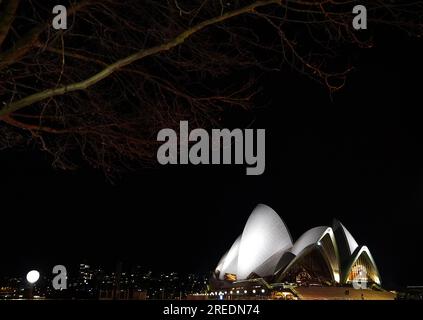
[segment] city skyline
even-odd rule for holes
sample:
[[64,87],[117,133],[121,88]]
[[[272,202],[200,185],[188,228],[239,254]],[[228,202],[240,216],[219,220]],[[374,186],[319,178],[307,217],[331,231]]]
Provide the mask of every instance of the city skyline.
[[[27,298],[38,299],[82,299],[105,300],[135,300],[158,299],[183,299],[192,294],[205,294],[208,290],[208,275],[201,274],[153,271],[138,265],[128,265],[118,262],[115,268],[105,268],[99,265],[92,265],[85,263],[74,264],[66,267],[65,281],[66,285],[60,289],[53,287],[53,280],[58,273],[52,273],[52,270],[42,269],[34,270],[30,272],[39,272],[39,278],[35,278],[32,285],[27,274],[12,275],[0,277],[0,299],[23,299]],[[31,297],[27,297],[29,288],[31,288]]]

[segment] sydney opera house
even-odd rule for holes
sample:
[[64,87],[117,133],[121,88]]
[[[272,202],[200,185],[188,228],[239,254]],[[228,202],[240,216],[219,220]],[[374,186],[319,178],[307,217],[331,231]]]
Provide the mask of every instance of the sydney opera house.
[[247,292],[254,287],[261,292],[267,292],[281,288],[319,287],[332,288],[356,288],[365,285],[365,288],[381,291],[381,281],[378,269],[370,251],[366,246],[358,244],[352,235],[340,221],[334,220],[332,226],[318,226],[306,231],[294,242],[286,225],[276,212],[266,205],[258,205],[248,219],[242,233],[223,256],[219,262],[213,274],[210,284],[212,289],[227,293],[235,291]]

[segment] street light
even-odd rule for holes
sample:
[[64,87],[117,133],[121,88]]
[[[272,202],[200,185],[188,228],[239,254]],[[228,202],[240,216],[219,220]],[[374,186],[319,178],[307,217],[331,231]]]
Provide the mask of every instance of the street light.
[[33,299],[33,295],[34,287],[36,283],[39,279],[40,277],[40,273],[36,270],[32,270],[28,272],[26,276],[26,279],[29,284],[28,293],[28,297],[29,299]]
[[39,279],[40,277],[40,273],[36,270],[32,270],[28,272],[26,276],[27,281],[32,285],[36,283]]

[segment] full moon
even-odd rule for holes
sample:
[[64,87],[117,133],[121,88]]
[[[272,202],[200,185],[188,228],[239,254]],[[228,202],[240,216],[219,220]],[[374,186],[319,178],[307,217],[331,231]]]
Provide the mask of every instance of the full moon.
[[40,274],[37,270],[31,270],[33,271],[28,272],[26,276],[27,281],[32,284],[36,283],[39,280]]

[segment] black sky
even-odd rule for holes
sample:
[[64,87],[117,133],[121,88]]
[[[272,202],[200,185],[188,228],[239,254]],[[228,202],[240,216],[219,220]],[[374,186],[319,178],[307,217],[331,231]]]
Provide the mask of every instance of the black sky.
[[[283,72],[267,74],[262,80],[263,93],[260,99],[272,101],[269,105],[256,111],[253,127],[267,129],[267,164],[265,174],[257,177],[245,176],[245,167],[227,168],[220,166],[206,168],[177,166],[171,168],[157,167],[127,174],[110,184],[101,173],[90,170],[67,172],[50,169],[48,156],[29,149],[2,151],[0,155],[1,221],[0,274],[19,274],[33,267],[51,268],[54,264],[76,264],[83,260],[104,265],[112,265],[119,260],[161,270],[192,271],[210,271],[240,233],[252,209],[259,203],[268,204],[282,216],[295,239],[310,227],[330,224],[333,218],[339,218],[361,244],[367,244],[379,267],[385,285],[389,287],[423,283],[420,265],[423,195],[423,130],[421,114],[421,84],[423,47],[420,42],[400,37],[386,37],[376,40],[377,47],[357,54],[357,68],[348,80],[345,88],[331,97],[324,87],[286,68]],[[238,120],[235,114],[228,123],[234,125]]]

